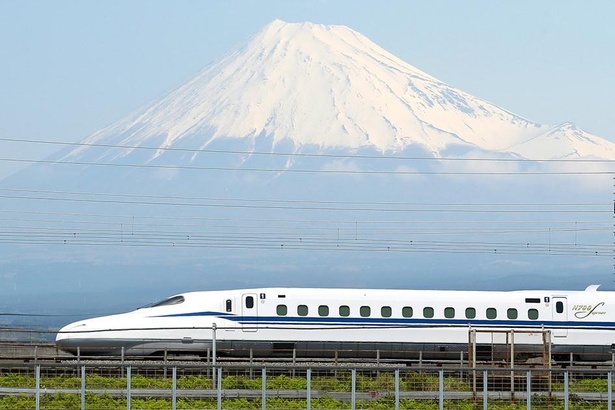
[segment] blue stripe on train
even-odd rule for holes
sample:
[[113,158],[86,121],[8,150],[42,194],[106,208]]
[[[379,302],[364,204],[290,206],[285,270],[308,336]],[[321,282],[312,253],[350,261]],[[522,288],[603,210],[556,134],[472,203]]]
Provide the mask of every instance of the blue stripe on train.
[[551,327],[578,328],[592,328],[615,329],[615,322],[575,321],[553,321],[531,320],[507,320],[485,319],[437,319],[415,318],[371,318],[341,317],[299,317],[277,316],[243,316],[220,312],[206,311],[204,312],[195,312],[157,316],[155,317],[196,317],[200,316],[211,317],[218,317],[243,324],[266,325],[300,325],[341,326],[366,327],[364,326],[381,327],[410,326],[414,327],[431,326],[495,326],[518,327],[535,327],[543,325]]

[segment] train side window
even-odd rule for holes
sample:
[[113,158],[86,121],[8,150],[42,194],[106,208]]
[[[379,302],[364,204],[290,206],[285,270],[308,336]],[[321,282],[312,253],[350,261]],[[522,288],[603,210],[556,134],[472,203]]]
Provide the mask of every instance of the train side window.
[[509,308],[507,311],[507,315],[508,319],[517,319],[518,317],[518,313],[517,309],[513,308]]
[[371,308],[368,306],[361,306],[360,309],[360,316],[363,317],[369,317],[371,314]]
[[539,316],[539,313],[537,309],[529,309],[528,312],[528,318],[531,320],[537,320]]
[[496,319],[497,317],[497,310],[494,308],[487,308],[486,313],[487,320],[488,319]]
[[277,308],[277,315],[280,316],[286,316],[287,314],[287,306],[285,305],[278,305]]
[[251,309],[254,307],[254,297],[252,296],[248,296],[245,298],[245,302],[246,308]]
[[556,312],[560,314],[564,312],[564,306],[563,302],[559,301],[557,301],[556,304]]
[[402,308],[402,316],[408,318],[413,316],[413,308],[409,306],[406,306]]
[[392,311],[391,307],[387,306],[382,306],[381,309],[381,316],[384,317],[391,317],[392,313]]
[[444,311],[444,314],[445,318],[454,318],[455,316],[455,309],[452,307],[446,307]]
[[424,318],[433,318],[434,316],[434,309],[431,307],[424,307],[423,310],[423,314]]
[[320,305],[318,309],[318,312],[319,316],[328,316],[329,314],[329,307],[325,305]]
[[301,316],[307,316],[308,314],[308,307],[305,305],[298,305],[297,310],[298,315]]
[[227,299],[225,303],[225,308],[226,312],[232,312],[232,301],[231,299]]
[[472,307],[468,307],[465,311],[465,315],[467,319],[475,319],[476,317],[476,309]]
[[350,310],[349,306],[346,306],[344,305],[339,307],[339,315],[343,317],[348,317],[350,314]]

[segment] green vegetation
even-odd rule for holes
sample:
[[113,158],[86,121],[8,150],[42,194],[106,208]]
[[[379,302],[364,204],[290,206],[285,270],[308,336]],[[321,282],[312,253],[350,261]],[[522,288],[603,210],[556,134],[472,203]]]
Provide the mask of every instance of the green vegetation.
[[[45,410],[55,410],[59,409],[78,410],[82,407],[79,395],[58,393],[53,395],[46,394],[42,395],[40,409]],[[126,409],[126,398],[115,398],[106,394],[87,395],[85,408],[93,410],[113,410]],[[35,397],[21,396],[5,396],[0,399],[0,410],[32,410],[35,405]],[[132,409],[147,410],[166,410],[171,409],[171,400],[163,398],[152,398],[144,399],[132,398],[131,403]],[[188,410],[199,409],[217,409],[217,403],[215,399],[177,399],[176,408]],[[232,398],[223,400],[223,409],[262,409],[261,399]],[[306,408],[306,401],[277,398],[268,398],[266,408],[271,409],[298,410]],[[313,409],[351,409],[351,403],[328,397],[323,397],[310,401]],[[370,410],[388,410],[394,408],[394,399],[388,396],[377,400],[365,401],[357,401],[356,408]],[[400,400],[400,409],[425,410],[437,410],[439,406],[437,400],[405,400]],[[546,409],[555,410],[564,410],[564,400],[550,400],[545,396],[533,396],[532,401],[532,408],[538,410]],[[460,410],[477,410],[483,408],[481,401],[463,400],[459,401],[445,401],[444,408],[452,408]],[[524,401],[513,402],[496,400],[489,402],[489,408],[495,410],[517,410],[526,409],[527,405]],[[598,403],[572,399],[569,406],[570,410],[603,410],[607,408],[606,403]]]
[[[44,410],[60,409],[77,410],[81,408],[81,378],[69,375],[41,376],[41,388],[40,407]],[[394,389],[395,381],[393,372],[382,372],[378,374],[356,372],[356,391],[363,394],[356,402],[357,409],[391,409],[395,407]],[[126,408],[126,377],[105,376],[92,373],[86,375],[86,407],[92,410],[101,409],[110,410]],[[311,407],[315,409],[350,409],[351,405],[347,396],[342,400],[338,394],[350,392],[352,383],[351,371],[339,371],[334,375],[320,375],[312,377],[311,392],[319,392],[311,399]],[[163,391],[155,397],[139,397],[135,394],[131,399],[131,408],[146,410],[171,409],[171,376],[165,377],[159,373],[152,375],[134,374],[131,378],[131,389],[150,389]],[[305,391],[307,387],[306,377],[291,377],[287,375],[267,376],[266,384],[269,391],[266,405],[267,409],[306,409],[306,399],[294,399],[279,397],[278,391]],[[608,386],[605,378],[572,380],[570,386],[570,409],[597,410],[607,409],[607,402],[592,402],[584,400],[577,394],[583,392],[606,392]],[[437,392],[440,381],[436,373],[404,372],[400,378],[400,392],[412,391]],[[222,389],[260,391],[263,378],[238,375],[227,375],[222,380]],[[213,389],[213,380],[203,375],[182,375],[177,377],[177,386],[180,396],[182,390]],[[35,379],[33,374],[0,373],[0,388],[35,388]],[[35,399],[33,395],[18,394],[0,397],[0,410],[34,409]],[[248,397],[224,397],[222,405],[226,409],[262,409],[261,396],[253,393]],[[217,409],[216,397],[198,398],[179,397],[177,401],[176,409]],[[437,394],[424,399],[400,399],[400,409],[435,410],[439,408]],[[549,398],[546,392],[532,396],[532,409],[564,409],[563,399]],[[444,407],[462,410],[483,409],[481,398],[474,400],[469,399],[446,401]],[[470,390],[468,380],[453,376],[444,378],[444,391],[466,392]],[[499,410],[514,410],[526,408],[525,400],[509,401],[495,400],[489,402],[489,408]],[[66,393],[46,393],[45,389],[69,389],[75,391]],[[94,393],[90,389],[101,390]],[[370,396],[366,400],[365,392]]]

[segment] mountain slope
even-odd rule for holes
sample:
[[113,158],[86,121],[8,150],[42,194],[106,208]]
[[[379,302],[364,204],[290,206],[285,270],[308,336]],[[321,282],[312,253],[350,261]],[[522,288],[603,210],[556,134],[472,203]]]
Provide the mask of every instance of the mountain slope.
[[615,144],[600,138],[594,136],[580,129],[571,123],[563,123],[534,138],[512,147],[509,150],[527,158],[532,158],[536,152],[549,152],[552,158],[570,159],[581,158],[611,159],[615,158]]
[[[555,131],[552,127],[532,122],[446,84],[406,63],[378,46],[362,35],[346,27],[275,21],[265,27],[242,46],[230,52],[189,81],[143,109],[91,135],[83,142],[130,146],[159,147],[144,158],[141,151],[137,161],[147,162],[165,155],[165,149],[176,147],[203,148],[220,139],[240,139],[243,149],[254,149],[258,140],[268,140],[265,146],[274,151],[282,144],[292,151],[341,149],[354,151],[364,148],[394,154],[411,147],[419,147],[437,157],[443,155],[448,147],[456,147],[520,154],[527,158],[569,157],[571,152],[586,152],[584,144],[609,146],[607,152],[613,155],[615,145],[588,134],[563,147],[528,142]],[[136,155],[132,150],[109,149],[103,152],[80,147],[64,158],[84,160],[110,160]],[[193,161],[197,155],[191,155],[185,161]]]

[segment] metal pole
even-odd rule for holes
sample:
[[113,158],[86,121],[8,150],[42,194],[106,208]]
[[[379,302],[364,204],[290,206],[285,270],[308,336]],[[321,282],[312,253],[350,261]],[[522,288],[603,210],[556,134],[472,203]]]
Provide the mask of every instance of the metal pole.
[[249,375],[250,381],[253,377],[253,367],[252,369],[253,361],[253,348],[250,348],[249,353],[250,351],[250,355],[249,364],[250,364]]
[[613,384],[612,376],[613,372],[608,372],[607,377],[607,382],[608,386],[607,390],[608,404],[607,410],[612,410],[613,395],[612,388],[612,382]]
[[215,387],[216,383],[216,374],[215,370],[216,362],[216,358],[217,354],[216,349],[216,331],[217,327],[215,323],[213,323],[212,326],[212,370],[213,368],[212,377],[212,382]]
[[85,365],[82,365],[81,368],[81,410],[86,410],[86,370]]
[[510,359],[511,367],[511,376],[510,380],[511,386],[511,400],[514,400],[515,390],[515,385],[514,387],[515,382],[514,375],[514,346],[515,342],[514,337],[514,329],[511,329],[511,350],[510,348],[511,355]]
[[177,392],[177,367],[173,365],[172,370],[172,410],[176,410]]
[[472,367],[472,361],[474,358],[474,356],[472,354],[472,325],[468,325],[468,367]]
[[[205,362],[209,365],[211,362],[211,351],[210,347],[208,347],[206,352],[207,356],[207,361]],[[210,375],[210,372],[213,372],[216,370],[212,367],[207,367],[207,371],[206,374],[209,379]],[[213,383],[213,382],[215,379],[215,375],[212,374],[212,388],[215,388],[215,383]]]
[[[217,408],[218,410],[222,410],[222,381],[221,383],[222,377],[222,369],[221,367],[217,369]],[[215,368],[214,371],[215,373]]]
[[126,370],[127,380],[127,410],[131,410],[131,367],[129,364]]
[[395,369],[395,410],[399,410],[400,402],[400,377],[399,369]]
[[356,370],[354,367],[351,372],[351,409],[354,410],[356,409]]
[[569,410],[569,375],[568,371],[564,371],[564,406],[565,410]]
[[443,370],[439,370],[439,408],[440,410],[444,410],[444,381]]
[[527,373],[526,377],[526,381],[527,387],[526,386],[527,396],[527,410],[531,410],[531,370],[528,370]]
[[553,396],[552,395],[552,378],[551,365],[552,359],[551,361],[552,349],[552,340],[551,333],[550,329],[547,333],[549,342],[548,347],[548,365],[547,367],[549,371],[548,386],[549,397]]
[[483,373],[483,410],[488,410],[488,374],[487,370],[484,370]]
[[212,326],[212,364],[215,368],[216,364],[216,358],[217,354],[216,343],[216,333],[217,327],[216,323],[213,323]]
[[264,366],[262,369],[262,410],[266,410],[266,369]]
[[[471,349],[469,349],[471,353],[471,359],[469,359],[469,363],[471,368],[475,369],[477,361],[476,358],[476,330],[470,328],[470,339]],[[472,374],[473,382],[473,397],[475,397],[477,392],[477,387],[476,370],[473,370]]]
[[308,368],[307,371],[306,377],[307,381],[306,392],[306,410],[311,410],[311,368]]
[[35,370],[35,381],[36,385],[35,400],[35,406],[36,410],[40,410],[40,365],[36,365]]

